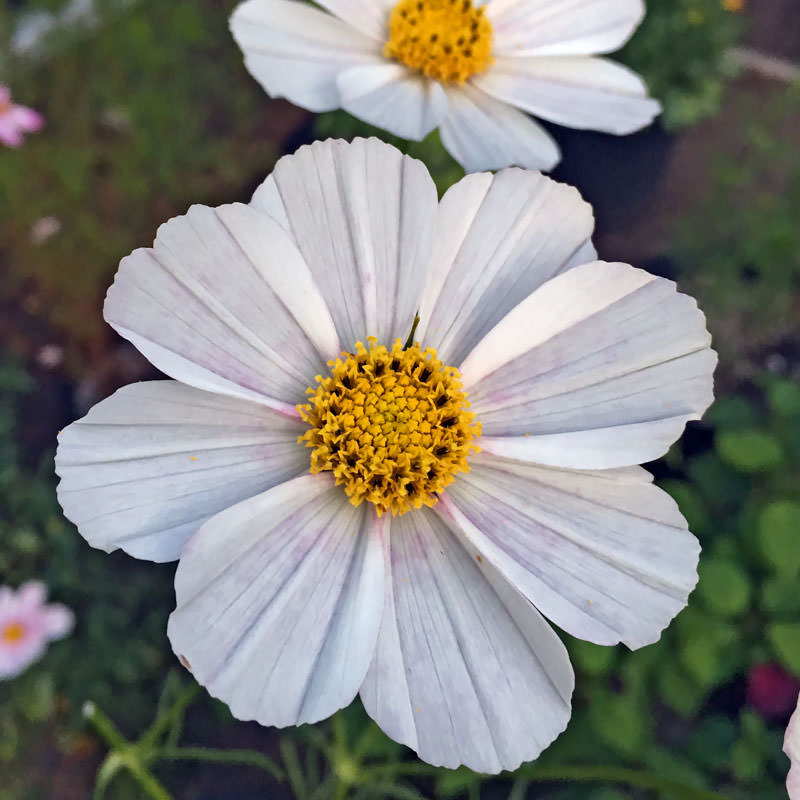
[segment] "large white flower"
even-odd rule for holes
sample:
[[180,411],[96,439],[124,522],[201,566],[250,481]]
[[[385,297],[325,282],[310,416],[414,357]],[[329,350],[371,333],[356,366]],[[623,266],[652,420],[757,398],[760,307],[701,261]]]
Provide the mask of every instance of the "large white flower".
[[643,0],[491,0],[485,4],[471,0],[318,0],[331,14],[298,0],[245,0],[233,14],[230,26],[250,71],[272,97],[284,97],[298,105],[317,112],[341,108],[366,121],[407,139],[420,140],[438,126],[444,146],[468,172],[513,166],[550,170],[560,159],[559,149],[547,132],[524,112],[570,127],[628,134],[648,125],[661,109],[638,76],[624,67],[597,55],[621,48],[644,16]]
[[[425,165],[376,140],[318,142],[280,160],[248,205],[199,206],[161,226],[153,248],[138,250],[122,262],[104,309],[109,323],[174,380],[128,385],[62,432],[57,457],[61,506],[92,545],[158,561],[180,560],[176,576],[177,607],[168,624],[171,644],[198,680],[242,718],[280,726],[319,721],[360,695],[368,712],[388,734],[433,764],[495,772],[535,757],[567,724],[574,678],[565,649],[542,615],[575,636],[606,645],[624,642],[634,649],[654,641],[685,602],[696,581],[698,546],[673,502],[636,463],[657,458],[710,403],[715,359],[701,312],[671,283],[624,264],[593,261],[591,210],[573,189],[519,168],[471,175],[452,187],[439,202]],[[419,310],[415,345],[403,347]]]
[[784,742],[784,751],[790,760],[790,769],[787,779],[787,789],[790,800],[800,800],[800,699],[799,697],[797,707],[791,718],[786,730]]

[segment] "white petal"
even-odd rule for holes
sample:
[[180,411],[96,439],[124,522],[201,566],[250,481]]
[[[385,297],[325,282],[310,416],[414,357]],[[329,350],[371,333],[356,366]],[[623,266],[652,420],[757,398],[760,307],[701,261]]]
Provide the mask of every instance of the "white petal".
[[177,559],[186,540],[211,516],[230,506],[297,475],[308,469],[308,453],[296,440],[308,427],[298,419],[288,417],[256,404],[205,392],[169,380],[128,385],[94,407],[86,417],[61,431],[55,469],[61,478],[57,493],[65,514],[93,546],[109,551],[121,548],[135,557],[162,562]]
[[699,546],[671,497],[651,484],[652,476],[641,468],[589,472],[556,470],[480,454],[470,458],[471,473],[460,475],[435,507],[439,513],[454,520],[470,541],[539,611],[571,635],[600,644],[611,645],[623,642],[634,649],[656,641],[670,620],[683,608],[696,583]]
[[406,339],[417,310],[432,250],[437,203],[436,187],[423,163],[376,139],[356,139],[352,143],[330,140],[302,147],[294,155],[281,158],[272,174],[253,196],[252,204],[288,226],[330,308],[342,345],[349,347],[371,334],[387,345],[398,337]]
[[790,800],[800,800],[800,698],[797,707],[787,727],[784,742],[784,751],[791,761],[791,765],[787,780],[787,789]]
[[510,169],[494,175],[482,174],[468,176],[447,190],[439,206],[434,254],[420,310],[419,340],[434,347],[446,363],[457,365],[508,312],[553,276],[596,257],[590,241],[594,222],[591,208],[574,189],[533,172]]
[[74,616],[71,610],[60,604],[51,604],[46,607],[42,613],[44,629],[49,639],[57,639],[62,638],[70,633],[74,625]]
[[440,83],[412,73],[404,65],[393,63],[383,63],[372,65],[352,67],[338,75],[337,84],[340,92],[342,108],[357,117],[402,138],[420,141],[426,137],[441,121],[447,111],[447,96]]
[[390,13],[397,0],[317,0],[317,3],[350,25],[384,44],[388,37],[388,25]]
[[28,581],[20,586],[16,594],[13,598],[13,604],[19,612],[26,613],[36,613],[45,603],[47,595],[47,587],[40,581]]
[[639,77],[625,67],[603,58],[575,57],[498,58],[488,72],[474,79],[475,84],[490,95],[544,119],[573,128],[598,130],[615,134],[627,134],[648,126],[661,111],[660,103],[647,97],[647,88]]
[[569,717],[573,675],[564,646],[540,615],[487,564],[480,562],[433,513],[426,509],[393,519],[391,525],[391,583],[387,585],[386,604],[375,657],[360,692],[366,710],[388,735],[414,749],[425,762],[453,768],[461,764],[488,774],[517,768],[522,761],[533,759],[564,729]]
[[496,55],[562,55],[608,53],[620,48],[629,38],[644,16],[645,10],[643,0],[491,0],[486,7],[486,13],[493,26],[494,34],[493,50]]
[[440,133],[443,145],[467,172],[499,169],[512,165],[533,169],[550,170],[559,162],[560,154],[557,144],[541,126],[525,114],[498,100],[469,84],[447,88],[448,112],[440,126]]
[[483,431],[480,444],[484,451],[512,458],[567,468],[602,469],[642,463],[660,457],[680,435],[687,420],[698,419],[713,399],[713,372],[716,362],[703,315],[690,297],[676,293],[675,284],[624,264],[596,262],[574,268],[548,282],[512,311],[476,346],[461,366],[463,382]]
[[23,641],[11,647],[0,644],[0,680],[15,678],[43,655],[46,647],[46,639],[38,632],[26,637]]
[[160,226],[153,249],[139,249],[123,260],[105,304],[105,319],[162,371],[194,387],[250,399],[292,413],[313,379],[340,350],[331,315],[298,249],[275,221],[245,205],[237,204],[211,209],[200,205]]
[[358,690],[373,654],[381,617],[385,566],[385,524],[366,503],[355,509],[327,474],[299,477],[219,514],[204,525],[185,547],[176,574],[177,608],[170,618],[168,631],[173,648],[211,694],[227,703],[237,718],[280,727],[318,721],[351,702]]
[[252,75],[272,97],[284,97],[296,104],[315,112],[332,110],[340,106],[336,85],[336,76],[342,70],[357,64],[371,63],[381,59],[381,44],[333,16],[297,0],[248,0],[236,8],[230,20],[231,32],[245,55],[245,64]]

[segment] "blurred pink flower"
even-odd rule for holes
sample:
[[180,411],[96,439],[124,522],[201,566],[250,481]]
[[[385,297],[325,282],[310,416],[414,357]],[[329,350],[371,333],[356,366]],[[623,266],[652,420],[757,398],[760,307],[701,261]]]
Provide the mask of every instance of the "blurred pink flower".
[[798,698],[798,705],[791,719],[787,728],[784,743],[784,751],[791,761],[791,766],[790,771],[787,777],[787,789],[790,800],[800,800],[800,698]]
[[19,147],[23,141],[23,134],[40,130],[44,125],[44,117],[32,109],[19,105],[13,104],[10,91],[5,85],[0,84],[0,143],[10,147]]
[[40,582],[33,581],[23,584],[16,593],[8,587],[0,586],[0,679],[14,678],[42,655],[49,641],[67,636],[74,625],[74,616],[69,609],[59,604],[46,604],[46,587]]
[[747,678],[746,699],[748,704],[762,716],[769,719],[784,718],[793,707],[800,687],[800,681],[776,663],[761,663],[752,667]]

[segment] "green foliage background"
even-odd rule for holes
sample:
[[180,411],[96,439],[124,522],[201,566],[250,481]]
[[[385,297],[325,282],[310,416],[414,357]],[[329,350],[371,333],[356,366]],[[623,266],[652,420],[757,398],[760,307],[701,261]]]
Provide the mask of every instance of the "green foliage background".
[[[745,153],[721,154],[703,219],[689,213],[676,228],[670,255],[680,271],[680,282],[706,308],[721,356],[719,402],[689,438],[701,445],[677,446],[654,468],[662,486],[674,496],[703,545],[699,589],[659,643],[634,653],[568,640],[578,676],[571,727],[538,762],[498,778],[426,768],[376,729],[357,704],[315,729],[254,733],[205,696],[195,700],[183,735],[182,713],[159,725],[158,745],[175,749],[180,740],[217,747],[254,747],[279,765],[280,781],[264,765],[203,767],[200,786],[234,786],[237,774],[267,797],[547,798],[608,800],[647,796],[646,783],[626,789],[620,769],[660,777],[659,797],[687,798],[687,790],[669,789],[669,781],[743,800],[782,798],[787,762],[779,749],[783,731],[742,702],[742,676],[758,663],[775,662],[800,679],[800,500],[800,399],[797,307],[800,272],[800,164],[777,133],[786,115],[800,113],[800,98],[789,92],[776,108],[740,114],[747,122]],[[49,773],[38,765],[74,761],[93,771],[106,746],[80,712],[88,699],[110,716],[126,736],[136,738],[158,710],[167,714],[183,690],[163,631],[172,604],[171,568],[92,551],[61,516],[55,497],[51,452],[28,451],[23,424],[54,384],[33,361],[37,344],[56,339],[66,350],[62,379],[76,381],[113,345],[98,311],[120,256],[151,242],[156,225],[195,202],[215,204],[247,197],[281,152],[282,108],[269,103],[246,74],[226,28],[232,1],[176,0],[167,4],[144,0],[125,11],[106,1],[100,32],[62,31],[51,42],[53,57],[38,61],[7,58],[0,65],[20,101],[45,110],[49,127],[18,152],[0,151],[0,274],[9,299],[1,329],[11,351],[0,371],[0,581],[14,586],[31,577],[46,581],[54,598],[76,609],[77,631],[17,680],[0,684],[0,800],[31,800],[52,796]],[[620,57],[646,77],[654,94],[665,102],[665,124],[676,129],[717,112],[727,71],[722,53],[737,37],[742,23],[714,0],[650,0],[648,20]],[[395,143],[428,163],[442,191],[462,174],[433,135],[423,143]],[[197,774],[160,757],[150,745],[136,756],[181,798]],[[313,125],[314,136],[351,136],[371,131],[342,113],[311,119],[298,114],[292,126]],[[107,798],[143,797],[141,786],[120,759],[103,777]],[[63,231],[37,248],[29,240],[30,226],[47,214],[61,219]],[[0,6],[0,39],[8,41],[15,12]],[[578,766],[608,769],[608,781],[585,780]],[[786,353],[768,370],[763,355],[773,348]],[[56,0],[25,7],[61,8]]]

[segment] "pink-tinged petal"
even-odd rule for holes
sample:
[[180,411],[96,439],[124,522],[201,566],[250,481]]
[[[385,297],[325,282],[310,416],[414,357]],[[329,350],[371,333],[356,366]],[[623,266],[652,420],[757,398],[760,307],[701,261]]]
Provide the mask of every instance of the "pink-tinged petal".
[[553,276],[596,257],[590,241],[594,223],[591,207],[583,201],[576,190],[533,172],[509,169],[495,175],[481,174],[468,176],[447,190],[439,206],[434,254],[422,298],[418,338],[427,345],[433,346],[446,363],[458,365],[490,330],[519,303]]
[[23,131],[30,132],[35,132],[41,130],[44,126],[45,120],[42,114],[32,109],[22,106],[14,106],[8,114],[13,124]]
[[341,73],[337,80],[341,101],[341,107],[358,118],[400,137],[418,141],[424,139],[440,122],[447,112],[447,96],[441,84],[409,71],[404,65],[392,63],[379,64],[353,67]]
[[386,587],[386,603],[375,657],[360,692],[367,712],[390,737],[413,748],[424,762],[453,768],[463,764],[477,771],[491,773],[518,768],[522,761],[533,759],[563,730],[569,720],[573,675],[565,648],[540,614],[428,508],[391,519],[391,575]]
[[787,789],[790,800],[800,800],[800,699],[798,699],[798,705],[790,720],[786,730],[784,742],[784,751],[789,758],[791,763],[790,770],[787,777]]
[[475,86],[468,83],[461,87],[455,86],[447,88],[448,112],[440,126],[442,143],[451,155],[469,172],[499,169],[513,165],[531,169],[550,170],[560,161],[560,151],[554,140],[540,125],[525,114],[490,96]]
[[460,528],[473,546],[545,616],[574,636],[603,645],[623,642],[633,649],[658,641],[662,630],[684,606],[697,581],[697,565],[700,548],[673,500],[651,483],[652,476],[640,467],[593,472],[557,470],[479,454],[470,458],[471,473],[459,476],[436,506],[436,510]]
[[15,600],[15,606],[19,613],[28,614],[33,613],[37,613],[46,602],[47,592],[46,586],[41,581],[30,581],[21,585],[16,593]]
[[0,84],[0,107],[9,105],[11,101],[11,92],[9,88],[4,84]]
[[388,27],[389,17],[396,0],[318,0],[318,4],[334,14],[340,19],[383,44],[388,37]]
[[55,469],[61,478],[57,494],[65,513],[91,545],[108,551],[121,548],[134,557],[161,562],[177,559],[185,542],[203,523],[222,510],[308,470],[308,452],[296,442],[307,426],[296,418],[284,416],[262,405],[201,391],[173,381],[157,381],[128,385],[94,407],[86,417],[61,431]]
[[494,32],[494,52],[496,56],[517,55],[562,55],[607,53],[618,49],[626,42],[644,17],[645,9],[643,0],[491,0],[486,7],[486,14],[492,23]]
[[0,680],[16,678],[44,654],[46,646],[45,638],[37,631],[32,635],[26,636],[24,640],[12,646],[0,645]]
[[661,456],[680,435],[688,420],[698,419],[713,400],[713,373],[716,363],[704,317],[692,299],[676,292],[675,284],[624,264],[596,262],[576,267],[546,283],[513,310],[481,340],[460,367],[465,388],[482,428],[481,446],[484,451],[514,459],[567,468],[604,469],[643,463]]
[[70,609],[60,604],[50,604],[42,611],[42,621],[43,629],[48,639],[59,639],[68,635],[72,630],[74,626],[74,615]]
[[198,205],[161,226],[152,249],[139,249],[123,260],[105,303],[105,319],[122,335],[131,341],[152,363],[171,376],[197,388],[253,400],[290,414],[327,361],[341,350],[330,313],[298,249],[275,221],[245,205],[236,204],[213,209]]
[[0,114],[0,142],[7,146],[17,148],[23,143],[23,137],[18,128],[14,123],[9,114]]
[[353,507],[340,487],[335,487],[330,475],[305,475],[222,512],[205,524],[185,546],[176,575],[177,608],[170,617],[168,632],[174,650],[208,692],[227,703],[237,718],[280,727],[318,721],[352,701],[371,661],[381,617],[384,586],[386,538],[384,530],[388,518],[378,520],[370,504]]
[[661,110],[660,104],[647,96],[647,88],[640,78],[625,67],[603,58],[573,57],[498,58],[489,72],[474,79],[476,86],[496,98],[544,119],[573,128],[597,130],[620,135],[631,133],[649,125]]
[[400,153],[397,149],[378,140],[358,138],[351,143],[338,140],[319,141],[279,160],[272,175],[256,192],[250,204],[285,225],[301,251],[331,311],[341,343],[348,348],[370,335],[389,345],[396,338],[406,339],[418,307],[432,251],[437,203],[436,188],[424,164]]
[[336,77],[344,69],[359,64],[383,62],[381,43],[329,14],[297,0],[248,0],[236,8],[229,22],[233,36],[245,55],[245,65],[253,76],[272,97],[283,97],[300,106],[316,112],[335,109],[340,105]]

